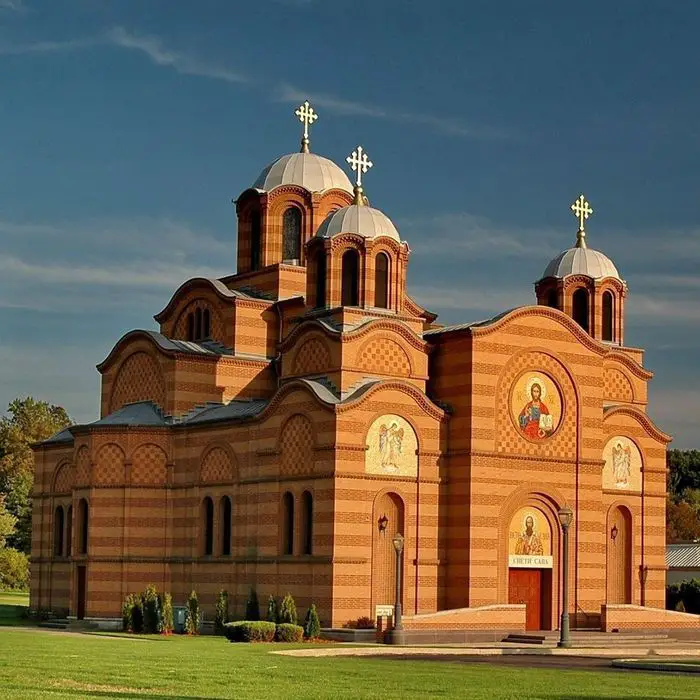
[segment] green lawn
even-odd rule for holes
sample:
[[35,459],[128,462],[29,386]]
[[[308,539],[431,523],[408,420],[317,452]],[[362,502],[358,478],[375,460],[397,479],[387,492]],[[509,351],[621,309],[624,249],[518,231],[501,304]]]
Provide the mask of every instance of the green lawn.
[[0,591],[0,626],[23,624],[27,622],[21,616],[29,604],[29,597],[28,593],[8,591]]
[[207,637],[134,638],[122,636],[76,635],[7,628],[0,630],[0,697],[5,698],[171,698],[265,698],[311,699],[316,698],[512,698],[516,700],[535,698],[578,700],[593,698],[700,698],[700,687],[695,678],[653,675],[640,672],[512,668],[494,665],[358,658],[296,658],[269,654],[282,645],[232,645],[221,638]]

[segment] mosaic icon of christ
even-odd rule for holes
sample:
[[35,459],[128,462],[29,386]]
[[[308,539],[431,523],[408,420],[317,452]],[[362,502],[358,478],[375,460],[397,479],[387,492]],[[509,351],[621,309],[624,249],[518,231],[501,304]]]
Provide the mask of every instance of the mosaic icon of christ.
[[543,400],[543,384],[539,381],[532,381],[529,387],[531,399],[525,406],[520,413],[518,421],[520,427],[522,431],[529,439],[540,440],[547,438],[553,431],[553,418],[547,406]]

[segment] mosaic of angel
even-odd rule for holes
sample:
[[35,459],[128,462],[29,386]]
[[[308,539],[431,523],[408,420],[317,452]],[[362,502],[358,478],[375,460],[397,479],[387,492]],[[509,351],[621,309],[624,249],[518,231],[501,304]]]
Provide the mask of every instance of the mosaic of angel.
[[531,400],[524,406],[519,415],[518,422],[521,430],[529,439],[540,440],[549,437],[554,430],[553,419],[547,406],[544,401],[545,396],[544,383],[535,379],[530,381],[528,387]]
[[399,471],[399,462],[402,452],[402,443],[404,435],[404,429],[399,427],[397,421],[392,421],[389,425],[381,424],[379,432],[379,449],[382,468],[388,471]]
[[612,458],[613,474],[617,488],[624,488],[628,487],[631,473],[631,446],[625,445],[621,442],[617,442],[613,447],[612,452]]

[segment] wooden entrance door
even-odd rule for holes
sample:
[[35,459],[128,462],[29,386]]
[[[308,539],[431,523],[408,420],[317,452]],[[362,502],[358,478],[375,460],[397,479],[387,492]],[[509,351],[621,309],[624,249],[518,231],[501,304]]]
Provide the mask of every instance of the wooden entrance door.
[[543,629],[542,614],[542,571],[538,569],[523,569],[509,568],[509,604],[526,604],[526,630],[538,630]]
[[608,524],[607,559],[607,603],[612,604],[630,604],[632,600],[632,546],[631,515],[625,507],[616,507],[610,514]]
[[86,604],[86,566],[77,566],[77,619],[81,620],[85,618]]

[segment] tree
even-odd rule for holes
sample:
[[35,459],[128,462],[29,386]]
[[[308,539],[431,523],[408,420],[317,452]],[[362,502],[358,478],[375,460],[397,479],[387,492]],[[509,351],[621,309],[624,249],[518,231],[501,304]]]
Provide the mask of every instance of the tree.
[[10,537],[14,533],[17,520],[15,516],[9,513],[5,505],[5,496],[0,493],[0,549],[4,548],[8,537]]
[[279,612],[279,620],[280,624],[288,624],[297,625],[298,620],[295,602],[290,593],[287,593],[282,602]]
[[307,613],[304,625],[304,636],[308,639],[317,639],[320,635],[321,629],[318,615],[315,604],[312,604]]
[[277,623],[279,615],[277,602],[274,596],[270,594],[268,601],[266,619],[269,622]]
[[246,604],[245,619],[248,621],[256,621],[260,620],[259,603],[257,594],[254,588],[251,588]]
[[7,509],[17,519],[16,532],[7,539],[9,545],[29,555],[31,547],[31,492],[33,484],[33,455],[31,449],[31,444],[45,440],[69,425],[71,421],[66,411],[61,407],[29,397],[22,399],[16,399],[9,404],[8,414],[0,419],[0,494],[5,495]]
[[687,489],[700,489],[700,450],[681,450],[673,449],[668,451],[667,456],[667,465],[669,469],[668,488],[669,492],[676,500],[680,498],[683,492]]
[[692,541],[700,539],[700,519],[697,512],[692,505],[684,501],[676,502],[669,498],[666,511],[667,519],[667,542],[680,541]]

